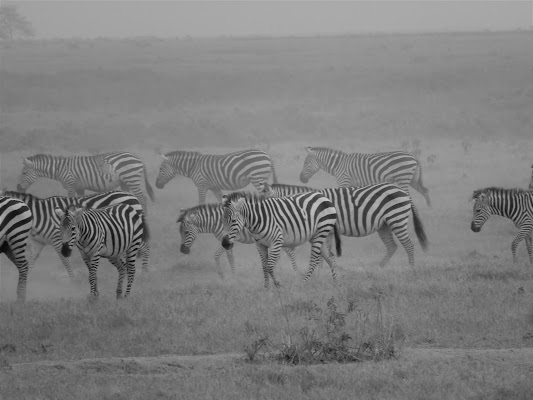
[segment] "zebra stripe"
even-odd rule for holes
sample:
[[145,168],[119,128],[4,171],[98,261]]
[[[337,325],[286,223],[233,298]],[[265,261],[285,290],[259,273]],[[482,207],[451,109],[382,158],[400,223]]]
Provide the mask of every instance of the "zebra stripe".
[[473,218],[471,224],[471,230],[478,233],[491,215],[497,215],[508,218],[512,221],[519,230],[518,234],[513,241],[511,246],[513,262],[517,262],[516,250],[519,243],[523,240],[525,241],[529,257],[530,264],[533,265],[533,192],[520,189],[508,189],[492,187],[475,190],[472,197],[475,200],[473,208]]
[[390,260],[396,251],[397,247],[393,235],[397,237],[407,253],[410,265],[415,265],[414,248],[409,236],[407,226],[410,214],[413,213],[415,232],[423,249],[427,251],[428,243],[424,228],[416,207],[407,193],[395,185],[386,183],[357,187],[328,188],[319,190],[303,186],[280,184],[269,185],[263,181],[260,185],[259,193],[271,197],[280,197],[313,191],[320,193],[329,198],[334,205],[338,213],[338,226],[340,235],[355,237],[364,237],[376,232],[384,243],[387,251],[385,256],[380,263],[381,267],[385,266]]
[[[119,275],[116,293],[119,299],[122,295],[123,281],[127,271],[128,276],[125,296],[129,296],[135,273],[135,259],[142,241],[148,241],[148,232],[145,228],[145,222],[134,208],[127,204],[118,204],[98,209],[87,209],[70,206],[66,211],[56,208],[55,212],[60,219],[60,230],[62,241],[62,255],[68,258],[71,254],[72,247],[76,244],[89,270],[89,279],[91,295],[98,296],[97,281],[96,274],[100,257],[108,258],[111,263],[117,268]],[[125,265],[121,260],[125,258]]]
[[205,155],[198,152],[184,151],[175,151],[162,155],[163,161],[155,184],[158,189],[162,189],[169,181],[177,175],[181,175],[190,178],[198,188],[199,204],[204,204],[207,192],[212,191],[219,201],[223,199],[221,190],[239,190],[251,183],[257,187],[258,182],[267,179],[272,172],[274,183],[277,180],[273,163],[270,156],[265,152],[258,150],[245,150],[223,155]]
[[[41,198],[27,193],[3,190],[3,195],[18,199],[26,203],[32,212],[33,216],[33,224],[30,237],[32,250],[29,260],[29,267],[32,268],[40,255],[45,245],[51,245],[57,253],[69,275],[70,279],[73,280],[74,276],[69,258],[64,257],[61,253],[62,244],[59,229],[59,224],[60,220],[55,211],[56,207],[64,210],[73,205],[91,208],[100,208],[115,204],[128,204],[134,208],[140,216],[144,219],[143,208],[137,197],[129,193],[116,191],[86,196],[78,198],[59,196],[54,196],[46,198]],[[142,268],[144,272],[148,271],[150,247],[148,242],[143,242],[139,251],[139,255],[142,260]]]
[[224,206],[224,218],[229,227],[228,234],[223,237],[222,246],[226,249],[231,249],[238,233],[244,228],[248,228],[255,240],[262,264],[265,288],[269,288],[269,275],[278,287],[279,285],[274,276],[274,269],[279,259],[281,247],[296,247],[307,242],[311,242],[311,252],[310,267],[303,280],[307,281],[320,261],[322,256],[329,265],[335,282],[337,281],[335,256],[329,250],[333,234],[336,240],[337,256],[341,255],[341,244],[336,225],[337,221],[337,212],[331,201],[320,193],[312,192],[281,198],[266,198],[243,192],[235,192],[225,197]]
[[25,203],[19,200],[4,196],[0,196],[0,254],[3,253],[14,263],[18,270],[19,276],[17,288],[17,297],[18,301],[24,301],[26,298],[26,292],[28,269],[28,262],[26,258],[26,248],[33,217],[31,211]]
[[432,206],[428,189],[423,186],[422,177],[422,166],[417,158],[410,153],[401,151],[378,153],[345,153],[341,151],[328,148],[314,147],[307,147],[307,155],[300,176],[301,183],[307,183],[316,172],[321,169],[335,177],[339,186],[360,186],[386,182],[396,184],[409,193],[408,186],[412,187],[424,196],[428,206]]
[[144,164],[137,156],[127,152],[111,152],[89,156],[69,156],[69,157],[39,154],[23,159],[23,170],[16,190],[23,192],[31,186],[37,178],[42,177],[59,181],[68,192],[68,197],[83,196],[85,191],[102,192],[113,190],[120,186],[122,190],[128,190],[137,196],[146,211],[146,198],[141,188],[141,179],[144,174],[146,190],[152,201],[154,200],[153,190],[148,181]]
[[[222,204],[217,203],[215,204],[204,204],[182,210],[177,220],[181,239],[180,251],[184,254],[189,254],[191,246],[199,234],[204,233],[212,233],[218,241],[221,241],[225,233],[225,228],[223,222],[223,209]],[[220,257],[222,253],[226,253],[231,269],[233,275],[235,275],[234,259],[232,249],[227,250],[220,246],[216,251],[214,257],[218,273],[222,278],[223,274],[220,264]],[[235,240],[241,243],[248,244],[255,243],[255,240],[247,229],[243,228],[239,233]],[[294,250],[285,246],[283,249],[291,260],[292,267],[295,272],[299,273],[295,258]]]

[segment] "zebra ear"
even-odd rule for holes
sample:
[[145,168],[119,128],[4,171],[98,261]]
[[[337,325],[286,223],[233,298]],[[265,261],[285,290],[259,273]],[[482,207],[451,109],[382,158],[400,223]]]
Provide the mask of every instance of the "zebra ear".
[[54,211],[55,213],[60,219],[63,218],[64,214],[65,214],[64,211],[57,207]]
[[32,165],[33,167],[33,162],[27,158],[26,157],[22,157],[23,161],[23,164],[31,167]]
[[221,202],[224,203],[227,201],[228,197],[228,196],[227,194],[223,194],[222,197]]
[[311,146],[306,146],[306,149],[307,153],[311,153],[313,150]]
[[164,154],[160,154],[161,157],[164,161],[168,161],[169,158],[165,155]]

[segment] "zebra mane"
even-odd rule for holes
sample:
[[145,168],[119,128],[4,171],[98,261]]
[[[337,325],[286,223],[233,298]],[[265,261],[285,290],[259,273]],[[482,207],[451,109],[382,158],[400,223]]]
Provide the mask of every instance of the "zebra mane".
[[477,199],[481,194],[496,195],[515,195],[527,193],[533,193],[533,192],[520,188],[512,188],[492,187],[483,188],[474,190],[472,197],[473,200]]
[[177,220],[176,223],[180,223],[184,222],[185,218],[191,215],[191,214],[195,214],[198,210],[202,210],[207,209],[208,211],[214,209],[221,207],[221,203],[208,203],[206,204],[201,204],[185,209],[181,210]]
[[201,155],[201,153],[197,151],[175,150],[177,151],[172,151],[165,154],[163,155],[166,157],[178,156],[182,156],[191,155],[189,156],[196,155]]
[[315,191],[318,189],[313,188],[303,185],[288,184],[280,183],[274,183],[272,184],[268,184],[268,188],[269,187],[273,189],[280,188],[278,189],[288,188],[292,188],[300,190],[311,191]]
[[248,201],[250,201],[254,203],[257,203],[262,202],[267,199],[263,196],[262,196],[255,192],[237,191],[238,192],[233,192],[225,196],[224,205],[227,205],[232,202],[237,201],[242,198],[244,198]]
[[4,188],[3,194],[4,196],[15,197],[13,198],[24,199],[22,198],[33,200],[43,200],[43,198],[29,193],[23,192],[5,190]]
[[50,158],[54,158],[63,159],[68,158],[68,157],[60,155],[56,155],[46,154],[39,153],[28,157],[26,158],[31,161],[36,161]]
[[327,152],[332,153],[343,155],[348,154],[344,152],[343,151],[326,147],[314,147],[310,146],[310,149],[313,151],[323,151]]

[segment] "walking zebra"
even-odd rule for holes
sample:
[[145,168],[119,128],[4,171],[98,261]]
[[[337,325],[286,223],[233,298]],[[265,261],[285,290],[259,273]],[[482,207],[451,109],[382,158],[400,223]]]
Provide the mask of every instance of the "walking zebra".
[[89,156],[58,156],[43,154],[39,154],[23,159],[23,170],[17,187],[18,191],[23,192],[31,186],[37,178],[42,177],[59,181],[68,192],[68,197],[83,196],[85,191],[102,192],[113,190],[120,186],[122,190],[131,192],[136,195],[146,211],[146,198],[141,188],[141,179],[143,174],[147,192],[152,201],[154,200],[153,190],[148,181],[144,164],[137,156],[127,152],[111,152]]
[[[183,254],[189,254],[192,245],[199,233],[212,233],[218,241],[221,241],[225,232],[225,228],[223,222],[223,208],[221,203],[214,204],[204,204],[182,210],[181,211],[177,221],[181,237],[181,245],[180,249]],[[226,253],[231,269],[233,275],[235,275],[234,259],[232,249],[225,250],[221,245],[215,253],[214,257],[218,273],[222,278],[223,274],[220,264],[220,257],[223,252]],[[236,241],[247,244],[255,243],[255,240],[247,229],[243,228],[236,237]],[[299,272],[297,266],[293,248],[282,247],[289,257],[294,271]]]
[[17,300],[24,301],[26,297],[26,290],[28,270],[28,262],[26,258],[26,251],[27,243],[32,224],[32,213],[26,204],[19,200],[4,196],[0,196],[0,254],[3,253],[14,263],[18,270],[19,276],[17,288]]
[[474,232],[479,232],[486,221],[489,219],[490,215],[497,215],[508,218],[512,221],[519,230],[518,234],[512,242],[511,248],[513,257],[513,262],[517,262],[516,250],[519,243],[523,240],[525,241],[529,257],[530,264],[533,265],[533,246],[532,242],[533,226],[533,192],[520,189],[507,189],[495,187],[489,187],[473,191],[472,199],[475,200],[473,208],[473,218],[471,224],[471,230]]
[[397,248],[393,235],[397,237],[407,253],[410,266],[415,264],[414,248],[408,233],[407,226],[410,214],[413,213],[413,220],[416,234],[423,251],[428,249],[428,241],[425,231],[417,210],[409,195],[397,186],[389,183],[376,184],[360,187],[347,187],[322,189],[318,190],[303,186],[280,184],[269,185],[264,181],[260,186],[259,193],[269,197],[280,197],[313,191],[317,191],[331,200],[339,214],[337,223],[340,235],[355,237],[364,237],[377,231],[386,248],[387,253],[380,263],[380,267],[384,267],[391,259]]
[[258,150],[245,150],[223,155],[205,155],[198,152],[186,151],[175,151],[162,155],[163,161],[155,184],[158,189],[162,189],[168,182],[178,174],[192,179],[198,190],[199,204],[205,204],[207,191],[212,191],[219,201],[223,200],[221,190],[236,190],[244,188],[250,183],[257,187],[259,181],[268,179],[272,170],[273,180],[277,182],[275,170],[270,156],[265,152]]
[[279,259],[281,247],[296,247],[307,242],[311,242],[311,252],[310,267],[304,278],[304,282],[309,279],[322,256],[330,266],[333,279],[337,284],[336,264],[334,255],[330,252],[332,232],[335,236],[337,256],[341,256],[341,242],[336,225],[337,221],[337,212],[332,202],[328,198],[317,192],[310,192],[282,198],[267,198],[244,192],[235,192],[225,196],[224,205],[224,217],[229,227],[228,232],[222,239],[222,246],[226,249],[231,249],[238,234],[243,228],[247,228],[256,241],[256,245],[261,259],[264,277],[264,287],[269,288],[269,275],[277,287],[279,283],[274,276],[274,269]]
[[[86,196],[78,198],[61,196],[54,196],[46,198],[40,198],[31,194],[22,192],[8,191],[4,189],[3,195],[18,199],[26,203],[32,212],[33,216],[33,223],[30,237],[32,250],[29,260],[29,267],[32,268],[40,255],[45,245],[50,245],[55,249],[68,273],[71,280],[75,278],[71,266],[70,259],[65,257],[61,253],[62,243],[59,228],[60,218],[55,214],[55,209],[58,208],[65,210],[70,206],[83,206],[89,208],[100,208],[115,204],[128,204],[134,208],[140,216],[144,219],[143,209],[137,197],[129,193],[116,191]],[[142,242],[139,254],[142,260],[142,268],[146,273],[149,263],[149,242]]]
[[[100,257],[106,257],[117,268],[119,275],[116,293],[118,298],[121,298],[123,282],[126,272],[128,276],[125,296],[129,296],[135,273],[135,259],[142,241],[148,241],[149,237],[144,220],[134,208],[127,204],[117,204],[97,209],[77,208],[71,205],[66,211],[56,208],[55,213],[60,219],[60,230],[62,241],[62,256],[70,257],[74,244],[76,244],[89,270],[89,279],[91,295],[98,296],[97,281],[96,275]],[[125,265],[121,259],[125,258]]]
[[422,166],[417,158],[410,153],[401,151],[378,153],[347,153],[329,148],[315,147],[307,147],[307,155],[300,176],[301,183],[307,183],[316,172],[321,169],[335,177],[340,187],[349,186],[360,186],[386,182],[396,184],[409,194],[408,185],[412,187],[424,196],[428,206],[432,206],[428,189],[423,186],[422,179]]

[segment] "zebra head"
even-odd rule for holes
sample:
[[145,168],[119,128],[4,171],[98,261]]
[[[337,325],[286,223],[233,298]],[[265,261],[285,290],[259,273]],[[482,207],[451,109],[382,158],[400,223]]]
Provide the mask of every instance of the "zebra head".
[[311,146],[306,147],[307,155],[306,159],[304,160],[304,164],[300,176],[300,181],[305,184],[308,183],[309,179],[320,169],[320,165],[316,152]]
[[186,254],[190,254],[190,248],[195,240],[199,232],[199,228],[197,222],[197,216],[193,214],[188,214],[186,210],[181,210],[181,214],[178,218],[177,222],[179,225],[179,230],[181,238],[181,244],[180,249],[181,253]]
[[38,176],[38,171],[34,162],[27,158],[23,157],[23,169],[17,185],[17,191],[24,192],[34,183]]
[[238,237],[244,226],[244,218],[242,214],[242,208],[247,199],[242,196],[235,196],[235,194],[223,196],[223,220],[228,233],[222,239],[222,245],[224,249],[228,250],[232,249],[234,243],[237,237]]
[[491,214],[490,205],[489,203],[490,199],[490,195],[486,193],[475,191],[473,197],[475,201],[473,208],[473,218],[471,224],[471,230],[474,232],[479,232],[486,221],[487,221]]
[[78,224],[76,218],[79,215],[83,212],[83,209],[70,205],[66,211],[61,210],[60,208],[56,208],[55,211],[56,215],[60,218],[60,222],[59,226],[62,240],[62,244],[61,253],[64,257],[70,257],[75,242],[77,242],[79,234]]
[[176,175],[176,170],[168,156],[161,154],[163,160],[155,184],[156,188],[161,189]]

